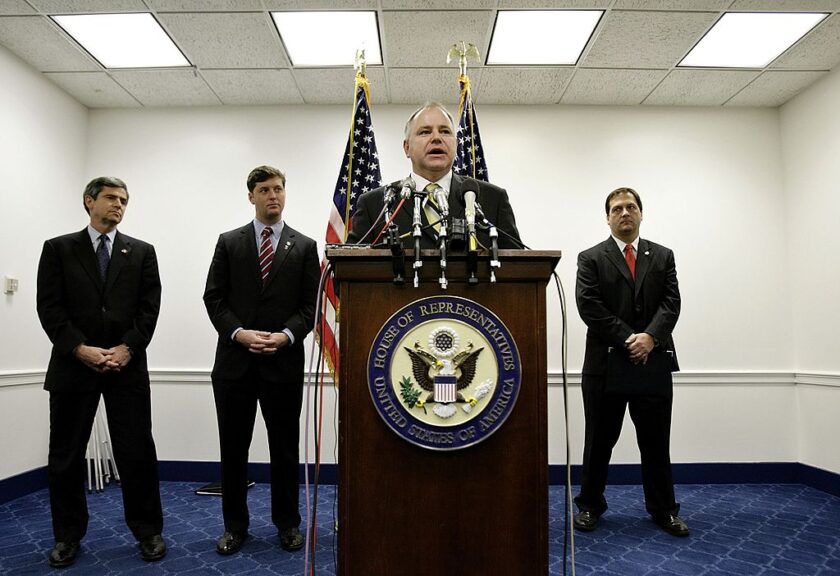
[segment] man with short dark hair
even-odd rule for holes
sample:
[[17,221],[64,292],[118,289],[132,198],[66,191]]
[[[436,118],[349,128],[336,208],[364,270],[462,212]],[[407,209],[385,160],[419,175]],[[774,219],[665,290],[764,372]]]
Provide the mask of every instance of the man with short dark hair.
[[298,507],[299,441],[299,419],[302,403],[304,372],[304,339],[313,328],[320,269],[316,242],[291,228],[282,218],[286,198],[285,175],[274,167],[260,166],[251,171],[247,179],[248,198],[255,208],[255,219],[244,226],[220,235],[207,278],[204,301],[210,319],[219,334],[212,379],[219,431],[221,459],[222,507],[225,532],[217,541],[216,552],[226,555],[239,551],[248,536],[247,478],[248,456],[258,403],[266,424],[271,464],[271,518],[278,530],[281,546],[287,550],[299,550],[303,545]]
[[671,372],[679,370],[672,334],[679,316],[681,304],[673,252],[666,247],[638,237],[642,217],[642,202],[637,192],[630,188],[618,188],[607,196],[605,207],[611,238],[579,254],[576,293],[578,310],[587,327],[585,358],[582,373],[582,388],[585,416],[585,440],[580,494],[574,499],[580,511],[574,518],[575,529],[593,531],[608,506],[604,494],[611,454],[620,434],[625,412],[628,408],[635,427],[640,452],[646,509],[656,524],[673,536],[689,536],[688,525],[678,516],[679,506],[675,500],[669,449],[673,389]]
[[[433,202],[433,189],[442,188],[448,199],[449,216],[463,220],[465,216],[465,204],[462,191],[466,177],[452,173],[456,150],[456,132],[453,118],[443,105],[435,102],[428,102],[411,114],[406,124],[403,148],[412,165],[411,177],[419,190],[428,192],[421,215],[423,229],[421,248],[435,248],[439,246],[439,240],[433,224],[440,218],[434,215],[440,210]],[[507,193],[504,189],[483,181],[476,181],[478,186],[477,198],[486,219],[495,225],[499,231],[498,246],[502,248],[521,248],[522,244]],[[347,243],[373,242],[385,222],[376,220],[384,205],[385,188],[381,187],[361,194],[352,221],[352,228],[347,239]],[[406,247],[413,247],[413,239],[411,235],[413,215],[411,209],[404,205],[394,219]],[[478,241],[485,246],[490,246],[490,238],[485,230],[479,229],[477,233]]]
[[156,451],[152,434],[150,388],[146,352],[156,326],[160,305],[161,287],[155,251],[151,245],[118,232],[129,199],[126,184],[117,178],[101,177],[90,181],[83,194],[83,204],[89,215],[89,224],[84,230],[45,241],[39,265],[37,283],[37,311],[43,327],[53,346],[44,386],[49,392],[50,412],[50,434],[48,464],[50,499],[55,545],[47,559],[54,568],[73,565],[89,523],[84,484],[86,475],[85,450],[100,400],[104,398],[115,461],[120,473],[126,523],[139,543],[141,557],[149,562],[161,559],[167,551],[161,535],[163,525]]

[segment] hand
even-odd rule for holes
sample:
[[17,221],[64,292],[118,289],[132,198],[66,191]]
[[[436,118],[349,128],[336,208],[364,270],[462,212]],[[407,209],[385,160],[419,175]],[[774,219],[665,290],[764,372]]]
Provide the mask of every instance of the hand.
[[110,351],[102,348],[92,346],[88,346],[84,344],[80,344],[73,350],[73,354],[84,364],[91,369],[101,373],[109,370],[107,363],[111,355]]
[[106,371],[113,371],[118,372],[129,363],[133,356],[129,347],[125,344],[121,344],[106,351],[108,357],[106,363]]
[[650,334],[644,333],[634,334],[630,335],[625,342],[625,346],[628,351],[631,361],[635,364],[642,363],[646,363],[649,354],[652,350],[654,346],[654,339]]
[[239,343],[248,349],[249,352],[257,354],[272,353],[276,350],[271,339],[271,333],[263,331],[250,330],[242,329],[237,332],[234,338]]
[[273,354],[279,349],[286,346],[291,342],[287,334],[283,332],[276,332],[270,334],[267,341],[269,342],[263,350],[263,354]]

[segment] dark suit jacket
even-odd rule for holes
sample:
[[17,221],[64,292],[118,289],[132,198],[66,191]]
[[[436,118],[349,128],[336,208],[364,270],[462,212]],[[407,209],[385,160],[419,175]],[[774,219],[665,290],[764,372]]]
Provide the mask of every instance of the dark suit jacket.
[[[146,350],[155,329],[160,308],[161,286],[156,255],[152,245],[117,232],[114,243],[106,282],[101,280],[95,253],[86,228],[79,232],[58,237],[45,242],[39,265],[37,283],[37,310],[42,325],[53,346],[45,381],[45,390],[57,390],[70,386],[91,388],[104,378],[124,378],[148,385]],[[73,350],[81,343],[108,348],[124,343],[132,349],[132,360],[118,373],[100,374],[87,367],[73,355]]]
[[[487,219],[495,225],[499,230],[503,230],[518,240],[520,239],[513,211],[506,191],[499,187],[479,180],[479,191],[477,199]],[[385,188],[381,187],[362,194],[359,200],[352,221],[352,227],[346,242],[353,244],[358,242],[371,226],[383,208]],[[463,184],[465,177],[453,174],[448,200],[450,217],[464,219],[465,215],[465,205],[461,197]],[[412,231],[413,213],[413,203],[409,200],[404,205],[394,220],[401,234]],[[438,243],[434,229],[426,229],[423,234],[421,248],[437,248]],[[509,238],[500,232],[498,239],[498,248],[521,248],[521,244]],[[477,236],[480,243],[487,247],[492,244],[486,231],[478,230]],[[383,226],[385,221],[379,221],[376,229],[363,241],[368,243],[372,242]],[[413,237],[410,236],[403,240],[404,247],[412,248],[414,244]],[[424,226],[428,223],[424,211],[422,217]]]
[[[254,227],[251,222],[244,226],[220,235],[209,271],[203,299],[211,321],[219,334],[212,377],[228,380],[238,379],[245,375],[252,362],[259,362],[261,376],[270,381],[302,380],[304,367],[304,339],[313,328],[320,269],[316,242],[285,224],[278,242],[271,270],[264,288],[260,275]],[[244,347],[231,339],[231,334],[239,327],[278,333],[288,328],[294,336],[294,344],[280,349],[273,355],[261,356],[251,353]]]
[[657,345],[654,352],[673,351],[672,371],[679,370],[672,336],[672,332],[679,316],[681,304],[673,252],[665,247],[643,239],[639,241],[635,283],[631,276],[623,255],[613,237],[579,254],[576,290],[576,298],[579,314],[587,326],[586,346],[583,374],[605,374],[609,347],[623,352],[625,340],[633,333],[647,332],[655,338]]

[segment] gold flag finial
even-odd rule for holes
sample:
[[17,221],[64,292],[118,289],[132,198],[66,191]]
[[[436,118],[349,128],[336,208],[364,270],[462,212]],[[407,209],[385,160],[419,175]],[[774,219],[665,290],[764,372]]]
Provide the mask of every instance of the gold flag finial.
[[480,61],[480,56],[477,48],[474,44],[461,41],[451,46],[447,54],[447,64],[451,63],[454,58],[458,56],[459,67],[461,76],[466,75],[467,69],[467,62],[471,59],[475,61]]
[[357,74],[357,75],[366,76],[366,68],[365,49],[361,48],[356,51],[354,68]]

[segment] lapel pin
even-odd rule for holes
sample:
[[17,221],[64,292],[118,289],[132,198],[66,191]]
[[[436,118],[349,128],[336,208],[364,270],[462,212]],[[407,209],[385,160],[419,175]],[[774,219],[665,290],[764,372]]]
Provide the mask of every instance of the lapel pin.
[[126,254],[128,253],[128,249],[124,248],[121,251],[121,253]]
[[649,255],[649,251],[645,251],[644,253],[645,255]]
[[285,245],[285,248],[286,250],[290,248],[291,242],[289,241],[287,241]]

